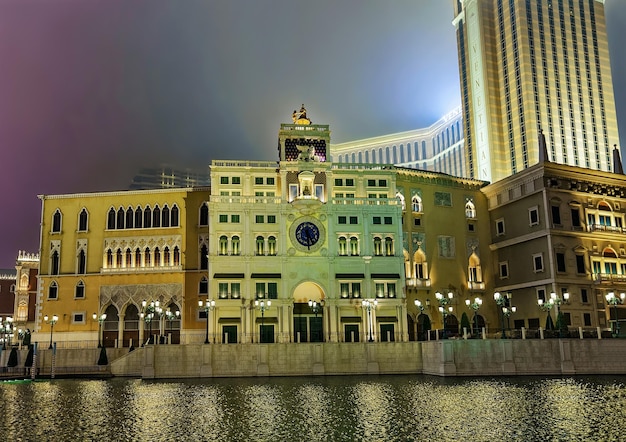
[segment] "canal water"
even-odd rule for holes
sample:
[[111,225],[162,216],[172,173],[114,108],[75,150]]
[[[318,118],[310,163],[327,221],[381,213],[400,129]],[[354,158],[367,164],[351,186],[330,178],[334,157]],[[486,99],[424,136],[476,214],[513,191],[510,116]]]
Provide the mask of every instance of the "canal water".
[[387,441],[626,441],[626,377],[522,378],[443,378],[422,376],[322,377],[207,379],[164,381],[149,381],[134,379],[88,380],[58,380],[19,384],[0,383],[0,440],[9,441]]

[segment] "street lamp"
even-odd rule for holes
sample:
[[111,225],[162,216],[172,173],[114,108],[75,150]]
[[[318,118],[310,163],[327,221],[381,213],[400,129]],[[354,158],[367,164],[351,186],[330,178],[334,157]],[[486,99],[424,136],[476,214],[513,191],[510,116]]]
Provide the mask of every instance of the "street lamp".
[[215,300],[214,300],[207,298],[207,300],[203,302],[204,301],[200,300],[198,302],[199,307],[203,309],[205,313],[206,317],[206,331],[204,344],[210,344],[208,331],[209,329],[209,312],[213,310],[215,307]]
[[373,325],[371,313],[373,308],[374,310],[377,306],[378,302],[376,299],[371,300],[365,299],[362,302],[362,307],[366,310],[368,319],[369,329],[369,335],[368,342],[374,342],[373,335]]
[[264,319],[264,314],[267,309],[268,311],[271,306],[271,301],[269,300],[265,301],[264,299],[258,300],[259,299],[255,300],[255,307],[259,309],[261,311],[262,319],[261,326],[261,330],[259,342],[263,341]]
[[557,325],[559,337],[560,339],[562,336],[563,320],[560,313],[560,305],[569,303],[569,293],[565,292],[560,298],[556,293],[552,292],[550,296],[551,301],[557,308],[557,321],[558,327]]
[[478,297],[476,297],[473,303],[472,301],[471,303],[470,299],[466,299],[465,304],[474,311],[474,327],[476,335],[478,335],[478,311],[482,305],[482,299]]
[[159,301],[152,301],[148,304],[146,300],[142,300],[142,312],[140,316],[149,324],[149,336],[148,343],[151,343],[153,338],[152,333],[152,321],[155,316],[158,320],[162,311]]
[[620,328],[618,314],[618,307],[617,309],[618,304],[623,304],[626,297],[626,293],[621,293],[619,297],[616,296],[614,292],[609,292],[606,296],[607,303],[614,307],[615,315],[615,325],[613,329],[613,337],[618,337]]
[[323,307],[323,301],[319,302],[313,300],[309,300],[308,303],[309,306],[311,310],[315,315],[316,318],[317,316],[317,315],[321,310]]
[[[171,312],[170,308],[168,307],[165,312],[166,320],[169,321],[169,326],[170,324],[169,331],[171,335],[172,329],[172,321],[179,318],[180,316],[180,311]],[[208,317],[207,319],[207,325],[208,323]]]
[[102,348],[101,341],[101,331],[102,325],[105,320],[107,316],[105,312],[103,314],[99,316],[95,313],[94,312],[92,316],[93,320],[97,320],[99,325],[98,334],[98,348]]
[[436,292],[435,296],[439,303],[439,310],[442,314],[443,322],[443,330],[442,339],[447,339],[446,320],[447,316],[452,313],[453,309],[452,305],[446,308],[446,305],[450,303],[453,298],[453,293],[448,291],[447,297],[442,295],[440,292]]
[[506,340],[505,326],[504,322],[505,312],[505,308],[508,308],[510,303],[510,297],[511,297],[510,293],[506,293],[503,295],[498,292],[494,293],[494,299],[496,303],[500,308],[501,312],[501,324],[502,334],[501,338]]
[[3,349],[6,350],[7,346],[6,345],[8,339],[10,347],[10,341],[13,331],[12,326],[13,318],[9,316],[4,319],[4,322],[1,316],[0,319],[0,333],[3,337]]
[[507,330],[511,331],[510,330],[510,318],[511,314],[516,312],[516,307],[514,306],[508,307],[504,306],[506,307],[502,307],[502,312],[504,317],[506,317],[507,321]]
[[44,317],[44,321],[50,324],[50,340],[49,349],[53,349],[53,340],[52,342],[53,334],[53,328],[56,323],[58,320],[58,315],[53,315],[50,319],[47,314]]

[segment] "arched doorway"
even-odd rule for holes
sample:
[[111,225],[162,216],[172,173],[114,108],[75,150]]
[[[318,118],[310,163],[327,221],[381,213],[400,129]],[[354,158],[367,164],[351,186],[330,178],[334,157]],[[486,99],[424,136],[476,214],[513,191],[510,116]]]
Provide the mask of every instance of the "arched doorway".
[[459,332],[459,323],[458,319],[454,314],[450,314],[446,316],[445,327],[447,337],[449,337],[458,336]]
[[180,314],[180,308],[173,301],[167,306],[165,316],[166,336],[171,336],[170,344],[180,344],[180,327],[181,323]]
[[102,343],[103,347],[108,347],[113,348],[118,338],[119,316],[117,308],[113,305],[109,305],[105,311],[106,318],[103,324],[103,330]]
[[305,282],[296,287],[293,294],[294,305],[293,306],[293,342],[299,343],[312,342],[323,342],[326,340],[324,330],[323,321],[325,298],[324,292],[320,286],[312,282]]
[[124,317],[123,344],[121,344],[125,347],[131,347],[131,339],[132,341],[132,346],[135,346],[139,344],[139,322],[140,320],[138,308],[133,303],[127,306]]

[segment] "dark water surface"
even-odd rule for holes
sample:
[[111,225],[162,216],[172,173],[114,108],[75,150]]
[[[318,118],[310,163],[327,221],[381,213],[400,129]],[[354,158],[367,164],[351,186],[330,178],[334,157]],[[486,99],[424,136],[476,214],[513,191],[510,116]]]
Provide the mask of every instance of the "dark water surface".
[[0,384],[0,441],[362,441],[626,441],[626,377],[524,378],[476,378],[446,379],[424,376],[352,376],[336,377],[205,379],[167,381],[145,381],[134,379],[92,380],[59,380],[20,384]]

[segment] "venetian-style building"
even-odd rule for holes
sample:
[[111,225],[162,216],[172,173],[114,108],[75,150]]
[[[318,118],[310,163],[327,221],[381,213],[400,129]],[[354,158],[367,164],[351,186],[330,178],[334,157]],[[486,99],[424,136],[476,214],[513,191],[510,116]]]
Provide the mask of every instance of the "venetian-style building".
[[[538,301],[549,302],[552,293],[562,302],[559,307],[567,324],[575,329],[581,327],[585,330],[610,327],[616,319],[626,320],[626,313],[622,313],[622,305],[610,306],[606,296],[611,293],[618,297],[620,293],[626,292],[626,234],[625,222],[626,196],[626,179],[622,173],[613,173],[548,162],[542,162],[512,176],[487,186],[483,190],[487,198],[491,223],[491,243],[495,291],[509,293],[517,311],[510,318],[515,328],[537,329],[546,325],[546,313],[539,308]],[[551,315],[555,320],[558,308],[554,305]],[[621,170],[618,159],[616,170]]]
[[291,124],[280,125],[278,162],[214,161],[211,166],[212,187],[146,190],[63,195],[41,195],[42,213],[40,276],[37,315],[37,332],[54,334],[54,340],[62,345],[102,339],[106,346],[140,345],[154,335],[167,342],[300,342],[317,341],[408,340],[408,316],[406,300],[401,200],[397,197],[396,172],[394,166],[334,164],[327,160],[330,135],[329,126],[311,124],[303,107]]

